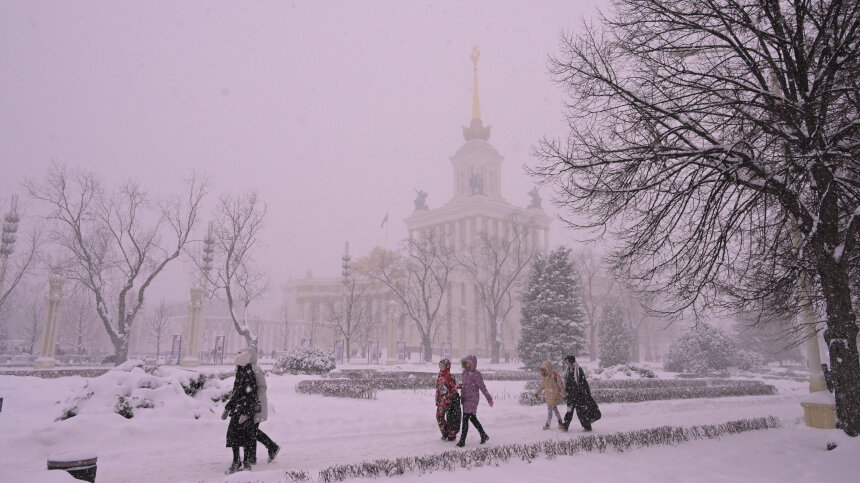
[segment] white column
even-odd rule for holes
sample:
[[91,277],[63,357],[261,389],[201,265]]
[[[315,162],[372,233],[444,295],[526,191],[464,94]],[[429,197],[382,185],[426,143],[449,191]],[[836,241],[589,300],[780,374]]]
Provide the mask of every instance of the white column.
[[52,368],[56,366],[56,361],[55,356],[60,307],[62,299],[62,290],[64,283],[64,278],[57,276],[51,276],[49,279],[49,292],[45,299],[47,306],[46,322],[43,331],[39,355],[34,364],[34,368]]
[[197,356],[200,349],[200,341],[202,330],[202,313],[204,293],[204,289],[200,287],[192,287],[190,290],[190,301],[188,305],[189,312],[188,319],[188,325],[186,347],[186,356],[181,360],[181,365],[185,367],[194,367],[199,366],[200,362]]

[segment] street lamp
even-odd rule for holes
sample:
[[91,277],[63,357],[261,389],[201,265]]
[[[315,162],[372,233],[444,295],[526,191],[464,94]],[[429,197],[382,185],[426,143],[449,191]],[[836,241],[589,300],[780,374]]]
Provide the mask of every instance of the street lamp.
[[20,216],[18,212],[18,195],[13,195],[11,201],[10,211],[5,215],[2,230],[2,234],[0,234],[0,293],[3,289],[9,256],[13,253]]

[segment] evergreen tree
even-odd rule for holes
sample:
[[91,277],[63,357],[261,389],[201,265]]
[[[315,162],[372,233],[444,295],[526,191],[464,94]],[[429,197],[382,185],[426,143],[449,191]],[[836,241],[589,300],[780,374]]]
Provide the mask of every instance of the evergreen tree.
[[582,303],[581,289],[569,248],[559,247],[546,255],[540,254],[535,258],[522,299],[521,334],[517,349],[525,368],[536,370],[545,359],[560,367],[564,356],[571,354],[576,355],[580,353],[585,345],[585,335],[586,321]]
[[704,373],[714,371],[722,371],[738,364],[738,351],[733,339],[721,329],[701,322],[689,330],[670,346],[664,365],[665,371],[676,372]]
[[632,341],[632,334],[630,329],[624,321],[624,314],[621,308],[615,302],[605,305],[602,315],[599,326],[600,360],[600,367],[607,367],[622,364],[628,364],[630,361]]

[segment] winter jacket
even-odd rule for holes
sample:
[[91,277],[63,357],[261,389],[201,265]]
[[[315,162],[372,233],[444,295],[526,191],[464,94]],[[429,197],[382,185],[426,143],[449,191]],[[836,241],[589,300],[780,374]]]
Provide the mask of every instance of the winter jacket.
[[260,412],[256,413],[254,419],[254,423],[260,423],[267,420],[268,409],[267,400],[267,384],[264,370],[258,365],[258,353],[256,347],[249,347],[244,350],[249,353],[252,366],[257,386],[257,395],[260,406]]
[[591,392],[583,370],[575,362],[568,366],[565,379],[566,402],[568,406],[583,407],[589,404],[591,397]]
[[[255,442],[256,438],[255,425],[253,421],[258,405],[256,381],[252,367],[248,364],[244,366],[237,366],[236,374],[232,394],[225,407],[231,419],[227,430],[226,447],[249,446]],[[241,422],[242,416],[247,416]]]
[[441,369],[437,378],[436,389],[436,402],[437,408],[447,408],[457,390],[456,388],[457,384],[455,379],[450,372],[450,361],[444,359],[442,360],[448,364],[443,368]]
[[492,403],[492,398],[487,390],[483,380],[482,374],[476,370],[477,358],[473,355],[469,355],[462,360],[470,363],[470,369],[464,369],[462,374],[461,391],[462,406],[464,413],[472,414],[476,413],[480,398],[479,391],[483,393],[489,404]]
[[565,383],[559,374],[555,372],[552,363],[547,360],[541,364],[540,369],[542,380],[534,395],[539,395],[541,392],[546,391],[546,404],[549,406],[556,406],[562,403],[565,396]]

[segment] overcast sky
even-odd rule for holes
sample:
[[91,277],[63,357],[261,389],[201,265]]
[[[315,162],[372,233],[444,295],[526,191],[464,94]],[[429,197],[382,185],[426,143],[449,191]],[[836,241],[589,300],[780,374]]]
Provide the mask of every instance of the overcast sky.
[[[356,257],[387,241],[379,223],[388,211],[391,223],[388,245],[407,235],[403,220],[412,212],[415,187],[427,191],[430,208],[442,205],[453,195],[450,158],[463,142],[461,129],[470,119],[472,87],[471,48],[480,45],[479,80],[483,122],[493,126],[490,141],[504,157],[502,194],[513,204],[526,205],[532,182],[523,172],[522,164],[531,162],[530,149],[541,136],[563,134],[563,93],[547,74],[547,56],[558,52],[560,32],[578,29],[582,19],[593,15],[596,1],[486,2],[123,2],[7,1],[0,3],[0,199],[22,191],[24,177],[39,178],[52,161],[100,172],[111,184],[132,177],[156,194],[180,190],[182,178],[195,168],[211,176],[215,192],[257,189],[269,205],[263,252],[275,287],[289,277],[300,278],[311,268],[317,276],[337,276],[345,239]],[[185,299],[188,289],[183,267],[177,264],[153,293],[159,297]],[[570,243],[572,235],[555,220],[551,235],[553,244]],[[281,294],[273,288],[266,306],[276,306]]]

